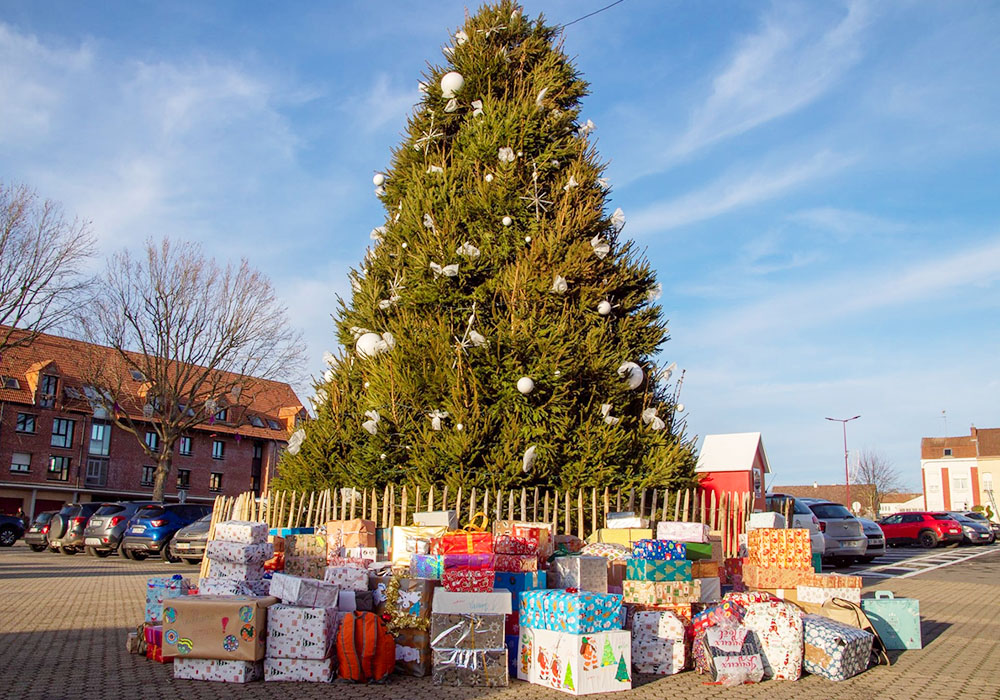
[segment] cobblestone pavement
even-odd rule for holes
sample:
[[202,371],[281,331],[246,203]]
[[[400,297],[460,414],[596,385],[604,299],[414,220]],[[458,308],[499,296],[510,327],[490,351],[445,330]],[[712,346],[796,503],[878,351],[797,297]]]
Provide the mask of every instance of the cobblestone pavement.
[[[384,685],[254,683],[244,686],[172,679],[170,667],[125,653],[124,634],[143,618],[144,582],[148,576],[178,573],[196,576],[196,568],[153,561],[135,563],[114,557],[103,560],[31,552],[20,542],[15,547],[0,549],[0,688],[0,698],[22,699],[77,698],[186,698],[282,698],[291,693],[298,698],[327,698],[335,694],[339,699],[420,698],[447,700],[469,698],[560,698],[566,695],[517,681],[505,689],[440,688],[428,680],[394,676]],[[709,687],[693,672],[665,678],[637,676],[634,690],[617,696],[636,700],[682,698],[848,698],[855,700],[880,697],[896,699],[1000,698],[1000,598],[996,582],[1000,579],[1000,551],[912,577],[879,582],[876,587],[920,600],[925,649],[896,653],[894,666],[874,668],[849,681],[834,683],[810,675],[795,683],[776,681],[738,688]]]

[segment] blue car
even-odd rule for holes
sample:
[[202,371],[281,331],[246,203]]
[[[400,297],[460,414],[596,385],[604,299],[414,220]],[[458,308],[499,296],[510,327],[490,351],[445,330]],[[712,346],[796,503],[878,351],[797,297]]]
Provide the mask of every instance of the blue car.
[[208,505],[176,504],[155,504],[141,507],[130,520],[121,543],[119,551],[125,558],[141,561],[152,555],[160,555],[165,561],[175,562],[179,560],[170,553],[169,544],[174,535],[181,529],[211,512],[212,508]]

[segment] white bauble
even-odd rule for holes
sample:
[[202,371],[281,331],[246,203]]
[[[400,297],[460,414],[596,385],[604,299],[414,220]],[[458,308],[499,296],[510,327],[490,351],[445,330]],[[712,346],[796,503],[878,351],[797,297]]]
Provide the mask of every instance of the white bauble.
[[464,429],[464,425],[461,423],[457,423],[455,427],[455,428],[457,431],[461,431]]
[[356,342],[355,349],[358,355],[363,358],[369,358],[374,357],[380,353],[384,348],[384,341],[380,335],[372,332],[368,332],[361,335]]
[[602,300],[598,305],[597,309],[599,314],[603,316],[606,316],[610,314],[612,310],[612,306],[610,302],[606,300]]
[[677,404],[675,407],[675,412],[680,413],[684,412],[685,408],[684,404],[680,403],[682,404]]
[[442,76],[440,83],[442,95],[445,99],[452,99],[464,87],[465,81],[463,76],[459,72],[452,71]]
[[643,372],[640,366],[633,362],[629,361],[624,363],[617,368],[617,373],[626,383],[629,389],[637,389],[642,384],[644,376]]
[[494,177],[492,173],[487,173],[484,178],[487,183],[489,183],[493,181]]
[[530,377],[524,376],[517,380],[517,388],[520,393],[526,395],[532,392],[535,386],[534,381]]
[[386,178],[385,174],[379,172],[374,175],[372,181],[375,186],[381,186],[385,184]]
[[525,236],[524,240],[526,244],[527,243],[531,243],[532,239],[530,236]]
[[509,216],[505,216],[502,218],[502,222],[503,226],[508,227],[512,225],[513,221],[511,217]]

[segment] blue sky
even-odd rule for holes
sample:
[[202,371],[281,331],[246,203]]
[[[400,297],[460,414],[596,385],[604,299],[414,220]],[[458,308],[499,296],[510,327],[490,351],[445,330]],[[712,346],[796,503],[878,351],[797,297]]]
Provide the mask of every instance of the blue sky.
[[[788,3],[628,1],[566,29],[565,46],[592,87],[582,115],[598,124],[595,136],[630,234],[644,247],[659,276],[672,335],[663,356],[688,370],[682,393],[691,434],[762,431],[776,483],[834,482],[843,472],[840,427],[823,418],[863,415],[849,427],[850,447],[879,449],[918,488],[920,436],[944,434],[944,409],[950,435],[1000,425],[1000,157],[1000,7],[990,2],[872,2]],[[386,165],[411,109],[425,62],[442,62],[441,48],[465,17],[462,2],[383,3],[137,2],[84,3],[7,0],[0,8],[0,179],[30,184],[92,223],[105,253],[161,234],[200,242],[220,259],[244,256],[271,275],[309,345],[312,373],[320,373],[322,351],[331,348],[334,295],[348,293],[347,269],[360,261],[383,212],[372,194],[371,174]],[[525,11],[562,24],[607,4],[606,0],[526,2]]]

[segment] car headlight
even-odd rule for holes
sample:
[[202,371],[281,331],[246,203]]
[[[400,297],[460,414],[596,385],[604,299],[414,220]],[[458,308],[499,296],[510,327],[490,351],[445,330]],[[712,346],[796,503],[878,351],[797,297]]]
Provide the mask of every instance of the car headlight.
[[963,526],[963,531],[967,534],[973,534],[975,533],[975,529],[969,526]]

